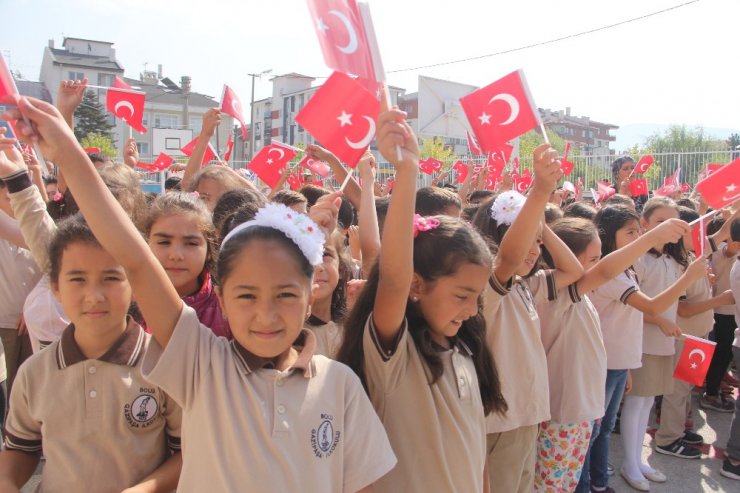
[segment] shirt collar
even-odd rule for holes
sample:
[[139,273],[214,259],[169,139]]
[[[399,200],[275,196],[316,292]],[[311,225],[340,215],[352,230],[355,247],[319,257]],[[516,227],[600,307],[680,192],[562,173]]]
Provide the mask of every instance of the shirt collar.
[[[316,372],[311,361],[316,349],[316,338],[312,331],[304,328],[292,346],[299,351],[298,357],[294,363],[289,369],[299,369],[303,371],[304,377],[309,378],[313,377]],[[274,358],[266,358],[253,354],[235,340],[234,338],[231,342],[233,350],[244,368],[245,373],[249,374],[254,371],[264,368],[269,369],[275,369]]]
[[[123,366],[135,366],[143,351],[146,335],[142,328],[131,317],[127,317],[127,325],[124,331],[108,350],[97,360]],[[64,331],[57,347],[57,363],[60,370],[88,359],[81,351],[74,337],[75,329],[74,324],[70,324]]]

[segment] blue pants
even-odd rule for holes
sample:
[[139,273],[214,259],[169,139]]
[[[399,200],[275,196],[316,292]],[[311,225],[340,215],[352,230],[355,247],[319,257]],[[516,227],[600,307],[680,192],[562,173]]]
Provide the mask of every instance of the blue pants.
[[607,370],[605,405],[605,414],[601,422],[594,423],[594,428],[586,456],[580,481],[575,493],[589,493],[591,485],[598,487],[608,487],[608,479],[607,468],[608,464],[609,442],[615,424],[618,411],[624,392],[627,379],[627,370]]

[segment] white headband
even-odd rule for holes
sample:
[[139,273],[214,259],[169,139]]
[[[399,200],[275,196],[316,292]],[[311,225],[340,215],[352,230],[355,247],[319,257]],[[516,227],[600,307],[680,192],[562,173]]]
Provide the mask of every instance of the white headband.
[[526,200],[522,194],[512,190],[501,193],[494,201],[490,208],[490,216],[496,221],[497,225],[511,225],[519,214]]
[[279,230],[296,244],[311,265],[317,265],[322,262],[325,239],[323,233],[317,224],[307,216],[299,213],[282,204],[270,203],[259,210],[254,219],[238,225],[228,233],[221,244],[222,249],[227,242],[239,233],[252,226],[263,226]]

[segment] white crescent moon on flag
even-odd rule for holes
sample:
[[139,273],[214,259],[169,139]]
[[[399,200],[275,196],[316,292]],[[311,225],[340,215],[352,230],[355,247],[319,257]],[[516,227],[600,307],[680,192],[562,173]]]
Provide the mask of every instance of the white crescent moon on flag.
[[510,115],[508,119],[499,125],[507,125],[513,122],[518,117],[520,109],[519,103],[517,99],[510,94],[506,93],[502,93],[494,96],[489,100],[488,104],[490,104],[494,101],[499,100],[506,102],[510,107]]
[[[134,108],[131,102],[127,101],[119,101],[119,102],[115,104],[114,109],[115,114],[121,118],[123,119],[130,118],[134,115]],[[126,117],[119,115],[119,108],[121,108],[122,107],[127,108],[130,112],[130,116]]]
[[233,99],[231,104],[232,108],[235,112],[235,113],[240,115],[241,114],[241,110],[240,105],[238,100],[234,99]]
[[690,358],[695,354],[699,354],[701,358],[701,362],[704,362],[706,358],[706,355],[703,350],[699,349],[694,349],[688,354],[688,359],[692,359]]
[[269,155],[271,152],[275,151],[279,153],[279,158],[277,159],[281,160],[284,158],[285,152],[283,149],[277,148],[273,148],[269,149],[267,154]]
[[368,122],[369,126],[368,132],[364,138],[358,142],[354,142],[345,137],[346,144],[350,147],[354,149],[363,149],[369,146],[375,134],[376,127],[375,126],[375,120],[365,115],[362,117]]
[[740,193],[738,193],[731,196],[723,196],[722,199],[723,202],[733,202],[740,198]]
[[337,10],[330,10],[328,13],[338,18],[344,25],[348,33],[349,40],[346,46],[342,46],[336,45],[337,49],[339,49],[342,53],[347,54],[352,54],[357,50],[358,46],[358,41],[356,33],[351,21],[347,18],[345,14]]

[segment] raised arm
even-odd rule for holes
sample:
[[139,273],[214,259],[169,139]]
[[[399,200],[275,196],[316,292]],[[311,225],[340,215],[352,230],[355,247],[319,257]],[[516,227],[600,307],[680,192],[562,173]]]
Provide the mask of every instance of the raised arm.
[[88,79],[79,80],[61,80],[57,95],[57,107],[70,128],[74,130],[74,114],[77,108],[82,102],[88,83]]
[[568,286],[582,277],[584,270],[578,259],[564,242],[545,224],[543,227],[543,242],[552,258],[555,270],[555,280],[556,290]]
[[730,305],[735,303],[734,297],[731,290],[726,290],[726,291],[718,295],[702,301],[696,301],[692,302],[684,300],[679,300],[678,311],[678,315],[685,318],[689,318],[722,305]]
[[[395,108],[379,115],[377,141],[381,154],[395,167],[396,179],[384,226],[379,263],[379,282],[374,305],[373,318],[378,336],[382,345],[390,348],[402,326],[413,276],[413,226],[419,154],[417,139],[406,120],[406,113]],[[401,156],[396,155],[399,148]]]
[[[310,158],[322,161],[327,163],[331,169],[334,179],[341,184],[344,182],[348,172],[334,154],[320,146],[313,144],[306,146],[306,153]],[[350,180],[343,191],[344,195],[350,202],[355,209],[360,209],[360,201],[361,191],[359,186],[354,180]]]
[[193,177],[202,168],[202,161],[211,138],[212,138],[221,122],[221,112],[216,108],[211,108],[203,115],[202,128],[195,145],[193,151],[188,160],[181,182],[181,189],[184,191],[188,190]]
[[[19,120],[18,127],[23,136],[28,137],[35,131],[34,141],[38,143],[45,155],[52,159],[64,172],[69,186],[73,192],[76,200],[90,227],[105,250],[115,258],[125,269],[142,313],[159,344],[164,347],[168,342],[182,307],[182,302],[164,270],[128,216],[105,185],[91,162],[56,108],[42,101],[29,98],[21,98],[18,108],[5,113],[4,118]],[[32,123],[34,131],[21,120],[21,114]]]
[[534,161],[535,179],[532,187],[521,210],[502,240],[495,258],[493,272],[497,279],[502,285],[508,283],[524,260],[537,235],[539,226],[542,220],[544,209],[549,199],[550,193],[561,176],[560,163],[557,159],[557,152],[548,144],[542,144],[534,150]]
[[587,271],[577,284],[578,292],[584,294],[594,290],[615,277],[635,263],[640,256],[656,245],[661,245],[678,241],[690,229],[687,223],[678,219],[669,219],[627,245],[611,253],[600,260],[597,264]]
[[374,190],[375,186],[375,171],[373,167],[375,164],[375,160],[369,152],[358,164],[358,168],[362,183],[361,190],[361,202],[358,214],[359,238],[362,261],[362,273],[366,276],[370,271],[375,262],[380,251],[381,245],[376,207]]
[[654,317],[658,317],[683,295],[690,284],[706,274],[708,264],[706,259],[699,258],[693,261],[678,280],[658,295],[654,297],[649,297],[640,291],[637,291],[627,298],[626,303],[642,312],[646,315]]

